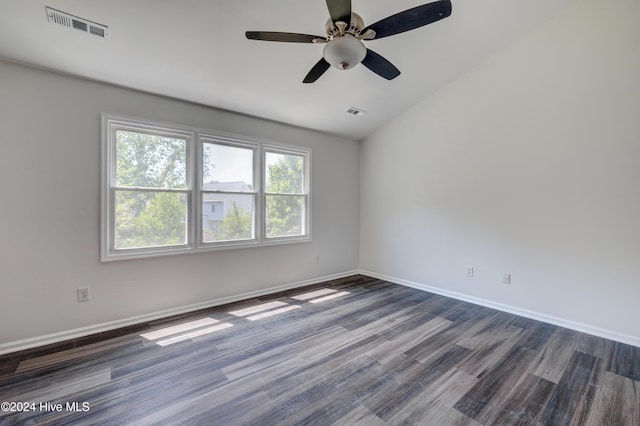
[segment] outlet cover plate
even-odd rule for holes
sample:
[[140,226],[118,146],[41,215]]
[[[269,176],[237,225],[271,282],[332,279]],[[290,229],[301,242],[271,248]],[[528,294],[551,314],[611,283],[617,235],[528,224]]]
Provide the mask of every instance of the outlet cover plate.
[[77,296],[78,302],[82,302],[91,300],[90,299],[90,292],[89,287],[83,287],[77,289]]

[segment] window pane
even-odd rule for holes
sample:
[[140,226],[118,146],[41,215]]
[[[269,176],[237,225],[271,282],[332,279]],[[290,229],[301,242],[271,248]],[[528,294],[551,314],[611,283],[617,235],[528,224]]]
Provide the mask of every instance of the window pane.
[[266,195],[266,235],[268,238],[273,237],[296,236],[304,234],[303,223],[303,210],[304,196]]
[[304,174],[303,170],[304,164],[304,160],[303,156],[266,152],[266,180],[265,187],[267,192],[291,194],[302,194],[304,185],[303,178]]
[[116,186],[128,187],[169,188],[181,189],[186,187],[186,160],[187,140],[136,132],[117,130],[116,135]]
[[202,242],[208,242],[227,241],[253,239],[254,235],[253,219],[254,217],[254,195],[231,194],[225,193],[204,193],[202,205]]
[[253,150],[248,148],[243,148],[210,143],[203,143],[203,189],[221,191],[249,192],[253,191]]
[[183,193],[165,192],[115,191],[116,212],[115,219],[115,249],[124,249],[148,247],[156,247],[187,244],[187,195]]

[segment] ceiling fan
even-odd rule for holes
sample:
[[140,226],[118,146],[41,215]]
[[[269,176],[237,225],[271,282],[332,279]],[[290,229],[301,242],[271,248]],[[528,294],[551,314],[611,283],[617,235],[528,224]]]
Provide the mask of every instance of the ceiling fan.
[[303,83],[313,83],[332,66],[341,70],[348,70],[360,63],[375,73],[388,80],[396,78],[401,73],[393,64],[380,55],[365,47],[362,40],[374,40],[408,31],[440,20],[450,16],[452,9],[451,0],[441,0],[415,7],[393,15],[365,27],[362,18],[351,10],[351,0],[326,0],[330,17],[326,24],[326,37],[295,33],[282,32],[246,31],[246,38],[253,40],[302,43],[321,43],[326,44],[323,51],[323,57],[317,62],[304,79]]

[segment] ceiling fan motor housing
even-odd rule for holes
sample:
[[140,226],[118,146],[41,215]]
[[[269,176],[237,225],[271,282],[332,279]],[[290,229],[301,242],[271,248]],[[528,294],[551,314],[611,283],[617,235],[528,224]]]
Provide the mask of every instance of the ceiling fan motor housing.
[[357,38],[359,38],[361,30],[364,28],[364,22],[361,16],[353,12],[352,11],[350,23],[346,23],[342,29],[330,19],[328,19],[325,25],[325,31],[327,36],[327,40],[331,40],[337,37],[340,37],[346,34],[350,34]]

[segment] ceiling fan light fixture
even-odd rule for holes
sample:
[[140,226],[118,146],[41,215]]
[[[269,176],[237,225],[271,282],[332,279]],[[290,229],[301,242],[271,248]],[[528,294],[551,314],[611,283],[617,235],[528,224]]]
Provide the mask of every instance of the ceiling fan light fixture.
[[438,21],[451,15],[452,8],[451,0],[437,0],[399,12],[365,27],[364,22],[360,16],[352,11],[352,0],[326,0],[330,17],[325,24],[325,37],[297,33],[264,31],[249,31],[245,33],[247,38],[254,40],[300,43],[326,43],[323,52],[323,56],[311,69],[303,79],[303,83],[313,83],[325,73],[331,67],[341,70],[349,70],[361,63],[368,69],[387,80],[393,80],[401,74],[400,70],[382,56],[364,46],[362,40],[374,40],[410,31]]
[[351,69],[361,62],[365,58],[367,50],[362,42],[350,34],[346,34],[346,35],[334,38],[324,48],[323,55],[325,60],[334,67],[341,70],[347,70]]

